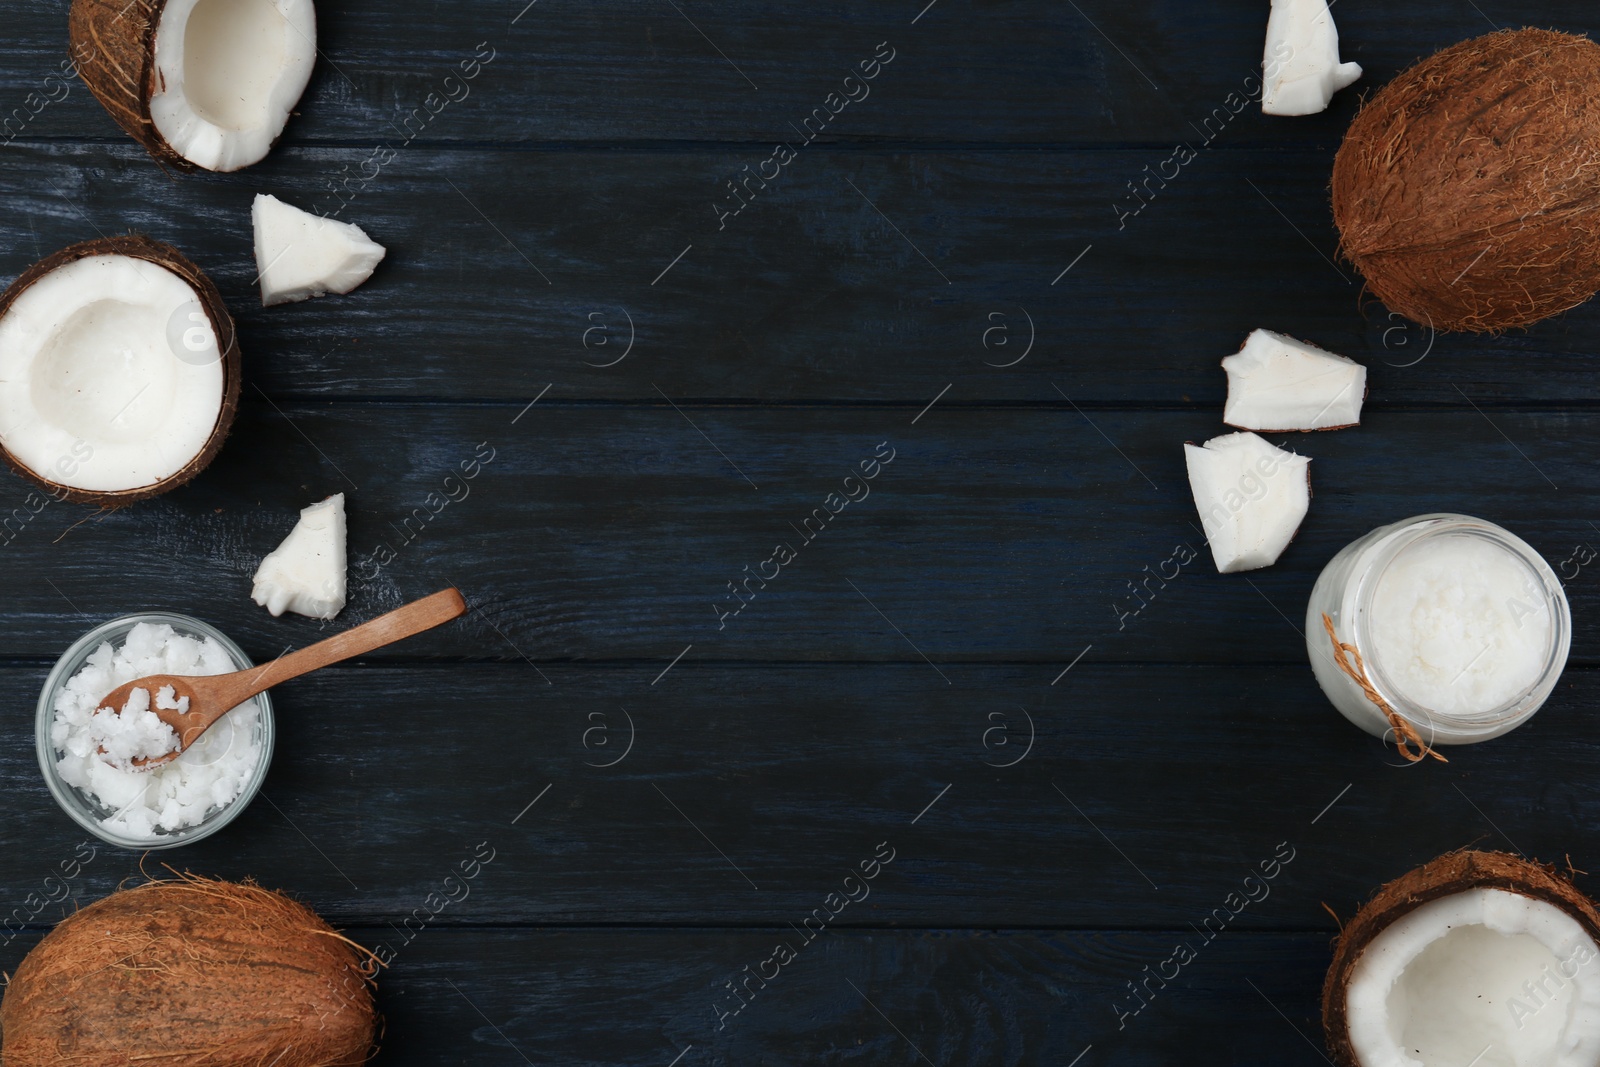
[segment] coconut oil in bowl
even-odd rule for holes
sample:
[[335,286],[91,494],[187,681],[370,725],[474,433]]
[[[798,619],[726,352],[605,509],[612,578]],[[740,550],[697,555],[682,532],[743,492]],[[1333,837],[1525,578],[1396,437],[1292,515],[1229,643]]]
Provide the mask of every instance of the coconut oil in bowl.
[[98,702],[119,685],[158,673],[189,675],[224,673],[253,667],[249,657],[224,634],[204,622],[183,615],[159,613],[128,616],[102,624],[75,642],[54,666],[41,692],[36,711],[36,755],[47,785],[59,805],[77,823],[106,842],[135,850],[165,849],[195,842],[217,832],[247,807],[265,779],[273,751],[274,725],[270,698],[264,692],[228,714],[171,763],[144,772],[116,768],[99,756],[86,722]]
[[1339,551],[1319,576],[1308,604],[1305,633],[1312,670],[1331,702],[1349,720],[1370,733],[1400,745],[1410,759],[1434,744],[1467,744],[1499,736],[1528,720],[1550,695],[1565,665],[1571,640],[1570,610],[1560,582],[1546,561],[1526,542],[1493,523],[1461,514],[1439,513],[1417,516],[1372,531]]

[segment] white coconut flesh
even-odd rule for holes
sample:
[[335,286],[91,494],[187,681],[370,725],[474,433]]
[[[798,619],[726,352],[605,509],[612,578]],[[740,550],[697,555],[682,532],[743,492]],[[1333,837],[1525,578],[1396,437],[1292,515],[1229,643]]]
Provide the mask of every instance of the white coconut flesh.
[[49,482],[87,491],[118,492],[148,487],[179,473],[206,448],[223,406],[225,382],[215,331],[193,288],[179,276],[153,262],[118,254],[82,258],[53,270],[23,291],[0,320],[0,440],[16,460]]
[[344,498],[342,492],[304,509],[296,526],[278,548],[263,559],[254,576],[252,598],[276,617],[288,611],[318,619],[333,619],[345,605],[347,588],[347,529]]
[[1366,388],[1367,368],[1347,358],[1268,330],[1253,330],[1239,352],[1221,360],[1229,382],[1223,420],[1230,426],[1264,432],[1308,431],[1358,425]]
[[304,300],[330,293],[346,294],[366,281],[387,253],[384,247],[370,240],[362,229],[353,224],[311,214],[263,193],[255,197],[252,209],[255,251],[262,301],[265,306]]
[[1218,572],[1226,573],[1263,568],[1273,564],[1292,540],[1309,508],[1308,458],[1277,448],[1253,433],[1243,432],[1213,438],[1202,446],[1184,445],[1191,490]]
[[1340,62],[1337,30],[1327,0],[1272,0],[1263,59],[1264,77],[1262,112],[1282,116],[1300,116],[1324,111],[1335,92],[1353,83],[1363,74],[1359,63]]
[[149,108],[156,130],[178,154],[200,167],[215,171],[233,171],[257,162],[268,154],[309,81],[316,56],[313,0],[168,0],[158,22],[154,45],[156,75]]
[[1572,916],[1556,904],[1502,889],[1475,889],[1434,900],[1401,917],[1369,943],[1351,973],[1346,1000],[1349,1039],[1361,1067],[1591,1067],[1600,1061],[1600,949]]

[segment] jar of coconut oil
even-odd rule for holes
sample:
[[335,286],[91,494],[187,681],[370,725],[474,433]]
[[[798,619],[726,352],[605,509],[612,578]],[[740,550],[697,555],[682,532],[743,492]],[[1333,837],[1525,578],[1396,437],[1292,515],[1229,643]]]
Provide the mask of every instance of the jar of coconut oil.
[[1345,547],[1327,565],[1314,585],[1307,611],[1305,635],[1313,673],[1334,706],[1355,725],[1400,747],[1413,760],[1434,744],[1468,744],[1499,736],[1529,719],[1552,692],[1569,654],[1570,610],[1559,580],[1545,560],[1523,540],[1493,523],[1460,514],[1439,513],[1418,516],[1376,529]]

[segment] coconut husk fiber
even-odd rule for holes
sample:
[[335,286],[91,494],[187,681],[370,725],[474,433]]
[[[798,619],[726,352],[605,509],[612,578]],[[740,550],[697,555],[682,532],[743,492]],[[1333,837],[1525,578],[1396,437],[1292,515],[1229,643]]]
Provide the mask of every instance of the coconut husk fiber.
[[1410,67],[1374,95],[1353,120],[1335,159],[1330,193],[1343,256],[1355,264],[1373,294],[1393,311],[1441,331],[1495,331],[1527,325],[1585,302],[1600,288],[1600,46],[1584,37],[1532,28],[1501,31],[1454,45]]
[[77,64],[80,77],[116,123],[163,165],[186,171],[196,170],[195,165],[176,152],[160,134],[151,117],[150,102],[155,86],[154,38],[167,0],[73,0],[69,14],[69,39],[74,55],[82,57]]
[[302,904],[253,884],[216,881],[187,875],[116,892],[60,922],[27,956],[8,982],[0,1008],[0,1061],[7,1067],[345,1067],[366,1063],[374,1051],[377,1026],[370,980],[372,960]]

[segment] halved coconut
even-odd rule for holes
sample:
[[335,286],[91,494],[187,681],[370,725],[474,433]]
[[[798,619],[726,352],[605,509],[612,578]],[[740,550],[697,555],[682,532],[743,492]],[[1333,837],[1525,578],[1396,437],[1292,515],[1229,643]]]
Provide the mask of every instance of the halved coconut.
[[369,239],[360,226],[312,214],[265,194],[256,195],[252,208],[255,254],[263,306],[301,301],[331,293],[346,294],[365,282],[387,254],[385,248]]
[[1261,432],[1284,432],[1347,428],[1359,424],[1361,407],[1366,393],[1367,368],[1349,359],[1267,329],[1252,330],[1239,352],[1221,360],[1229,381],[1223,419],[1229,426]]
[[1551,868],[1506,853],[1465,851],[1445,855],[1382,887],[1342,930],[1323,989],[1323,1017],[1327,1042],[1338,1067],[1588,1067],[1600,1061],[1600,915],[1592,902]]
[[227,172],[261,161],[276,142],[309,81],[316,56],[316,21],[312,0],[72,0],[69,32],[74,54],[89,57],[78,64],[85,83],[120,126],[162,163]]
[[214,458],[230,429],[239,400],[241,359],[232,321],[215,286],[198,267],[170,246],[139,235],[89,241],[64,249],[29,268],[0,297],[0,459],[57,497],[114,508],[163,493],[190,481]]
[[1276,447],[1253,433],[1243,432],[1216,437],[1199,446],[1186,442],[1185,455],[1192,493],[1218,572],[1225,573],[1264,568],[1274,563],[1294,537],[1309,507],[1309,459]]
[[252,599],[276,617],[288,611],[318,619],[333,619],[345,605],[347,589],[347,531],[344,497],[342,492],[304,509],[296,526],[278,548],[263,559],[253,578]]

